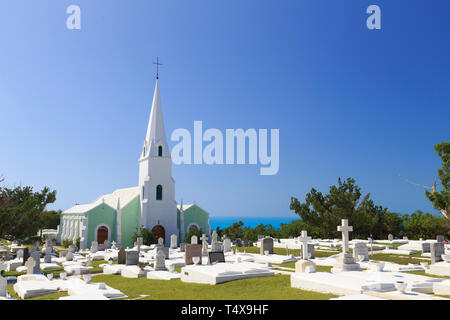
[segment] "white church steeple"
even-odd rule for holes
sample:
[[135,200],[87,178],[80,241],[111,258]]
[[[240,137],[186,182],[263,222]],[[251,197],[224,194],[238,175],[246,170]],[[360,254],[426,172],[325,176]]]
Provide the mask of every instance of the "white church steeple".
[[[175,199],[175,182],[172,176],[172,161],[170,151],[167,143],[163,119],[159,87],[159,80],[157,76],[156,82],[148,126],[143,148],[139,162],[139,179],[141,210],[140,225],[154,232],[165,232],[164,236],[166,243],[170,243],[170,236],[173,234],[178,234],[177,221],[177,211]],[[163,234],[155,234],[156,239]]]
[[159,81],[157,78],[154,93],[152,107],[145,139],[141,158],[149,157],[159,157],[170,158],[170,154],[166,138],[163,117],[160,97],[159,86]]

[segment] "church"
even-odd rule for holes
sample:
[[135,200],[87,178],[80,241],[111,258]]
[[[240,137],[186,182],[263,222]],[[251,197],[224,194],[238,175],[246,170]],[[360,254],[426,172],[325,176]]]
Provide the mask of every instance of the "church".
[[194,203],[184,205],[175,201],[175,181],[172,176],[172,160],[165,133],[159,88],[159,78],[157,74],[150,117],[141,155],[139,159],[139,173],[138,186],[129,188],[119,189],[110,194],[100,196],[90,204],[76,205],[62,213],[57,238],[58,243],[80,239],[80,249],[90,248],[92,242],[97,241],[100,245],[107,239],[110,243],[114,241],[124,247],[133,247],[132,237],[142,226],[151,231],[155,237],[155,242],[160,237],[164,239],[166,246],[170,245],[170,236],[173,234],[177,235],[178,243],[183,241],[186,233],[195,228],[210,237],[209,213],[204,210]]

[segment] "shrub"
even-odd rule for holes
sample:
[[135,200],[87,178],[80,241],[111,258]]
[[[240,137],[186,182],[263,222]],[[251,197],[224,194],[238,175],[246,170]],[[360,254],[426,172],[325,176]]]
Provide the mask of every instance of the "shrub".
[[137,238],[142,237],[143,239],[143,244],[148,246],[155,243],[155,238],[152,232],[149,230],[143,227],[141,227],[139,231],[134,233],[132,238],[132,242],[135,243],[137,240]]

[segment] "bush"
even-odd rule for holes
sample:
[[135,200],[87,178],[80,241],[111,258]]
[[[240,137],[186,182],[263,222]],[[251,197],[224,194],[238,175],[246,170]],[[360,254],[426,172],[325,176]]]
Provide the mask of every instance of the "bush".
[[200,230],[196,228],[191,228],[190,231],[185,234],[184,242],[190,244],[191,242],[191,237],[195,235],[196,235],[198,239],[198,243],[202,243],[201,242],[200,238],[202,237],[203,233],[201,229]]
[[63,241],[62,243],[65,248],[68,248],[72,243],[73,245],[73,241],[69,240],[63,240]]
[[403,216],[404,226],[404,232],[409,239],[417,239],[421,238],[426,239],[435,239],[437,235],[449,235],[449,220],[441,216],[433,215],[429,213],[424,213],[419,210],[412,214]]
[[143,227],[141,227],[139,233],[137,232],[134,233],[132,239],[132,241],[134,244],[137,240],[137,238],[142,237],[143,239],[143,244],[148,246],[155,243],[155,238],[152,232],[149,230]]

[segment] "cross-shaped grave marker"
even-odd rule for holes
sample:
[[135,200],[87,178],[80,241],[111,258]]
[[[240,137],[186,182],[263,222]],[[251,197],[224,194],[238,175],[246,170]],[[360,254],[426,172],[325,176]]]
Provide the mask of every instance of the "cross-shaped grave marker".
[[343,248],[343,253],[348,253],[349,251],[349,232],[353,231],[353,227],[348,225],[348,219],[342,219],[341,226],[339,226],[338,225],[337,230],[342,232]]
[[299,236],[299,240],[302,245],[303,250],[302,259],[307,260],[309,259],[308,244],[308,240],[309,242],[312,238],[307,236],[307,231],[303,230],[300,237]]

